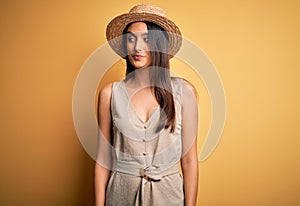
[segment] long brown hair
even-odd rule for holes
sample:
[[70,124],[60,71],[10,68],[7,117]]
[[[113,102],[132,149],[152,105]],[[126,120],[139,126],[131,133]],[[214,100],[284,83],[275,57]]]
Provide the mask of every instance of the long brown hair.
[[[170,69],[168,49],[168,35],[166,31],[162,28],[154,23],[148,22],[143,22],[147,25],[149,44],[151,57],[152,59],[151,68],[149,71],[150,84],[155,97],[160,106],[162,110],[160,116],[160,126],[157,128],[160,129],[163,125],[166,129],[170,127],[170,132],[174,132],[175,128],[175,108],[174,101],[172,93],[172,89],[170,73]],[[126,71],[126,77],[135,70],[134,66],[130,62],[128,56],[125,57],[127,66]],[[127,52],[126,39],[127,38],[123,38],[123,47],[126,54]],[[128,28],[132,23],[124,29],[123,34],[126,34]],[[124,37],[127,35],[122,35]]]

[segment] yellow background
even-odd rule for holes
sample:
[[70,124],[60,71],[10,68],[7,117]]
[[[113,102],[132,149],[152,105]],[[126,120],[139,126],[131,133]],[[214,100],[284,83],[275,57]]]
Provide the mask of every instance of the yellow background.
[[[185,37],[200,46],[208,55],[215,65],[223,81],[227,100],[227,114],[226,123],[220,143],[210,158],[200,163],[199,206],[231,205],[272,205],[300,205],[300,139],[299,124],[300,111],[299,107],[300,41],[300,3],[296,0],[260,0],[246,1],[230,0],[226,1],[214,0],[157,1],[143,1],[155,4],[165,9],[169,17],[177,23]],[[99,46],[105,43],[105,26],[116,15],[127,12],[133,5],[142,1],[99,1],[48,1],[0,1],[0,43],[1,47],[0,76],[1,101],[0,156],[0,205],[44,206],[93,205],[93,161],[84,150],[76,135],[72,120],[72,95],[73,87],[81,66],[91,53]],[[209,120],[209,105],[204,88],[200,88],[200,106],[202,107],[204,120]],[[201,143],[209,125],[203,121],[199,139]]]

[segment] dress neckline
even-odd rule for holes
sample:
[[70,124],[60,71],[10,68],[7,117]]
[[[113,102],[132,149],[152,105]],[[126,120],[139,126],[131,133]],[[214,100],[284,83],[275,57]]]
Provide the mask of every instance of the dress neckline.
[[129,94],[126,87],[124,79],[123,81],[122,79],[121,83],[123,87],[125,95],[128,101],[128,104],[130,108],[134,113],[134,114],[138,119],[139,121],[145,125],[149,123],[158,111],[160,111],[160,106],[155,107],[150,113],[150,114],[147,120],[145,121],[143,120],[137,112],[133,105],[132,104]]

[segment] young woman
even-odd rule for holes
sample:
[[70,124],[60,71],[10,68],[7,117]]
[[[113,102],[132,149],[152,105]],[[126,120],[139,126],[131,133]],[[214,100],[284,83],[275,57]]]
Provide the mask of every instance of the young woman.
[[[99,141],[98,158],[95,167],[95,189],[96,205],[122,205],[126,206],[137,205],[168,205],[196,205],[198,181],[198,168],[196,140],[198,121],[198,111],[194,88],[190,83],[180,78],[170,77],[169,61],[181,47],[181,35],[177,26],[167,18],[163,10],[157,6],[143,4],[133,7],[130,12],[114,18],[107,27],[107,38],[111,47],[117,54],[126,59],[127,68],[125,80],[106,85],[100,92],[98,109],[99,133]],[[180,173],[179,163],[181,163],[183,178]]]

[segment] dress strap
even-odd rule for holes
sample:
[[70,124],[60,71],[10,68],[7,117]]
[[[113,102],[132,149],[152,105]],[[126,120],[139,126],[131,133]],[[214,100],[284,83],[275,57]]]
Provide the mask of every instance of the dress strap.
[[172,87],[173,92],[172,90],[174,100],[177,102],[181,105],[182,103],[182,80],[183,82],[182,78],[176,77],[171,77]]

